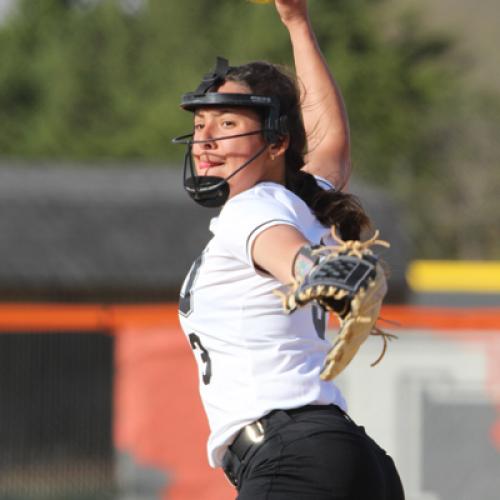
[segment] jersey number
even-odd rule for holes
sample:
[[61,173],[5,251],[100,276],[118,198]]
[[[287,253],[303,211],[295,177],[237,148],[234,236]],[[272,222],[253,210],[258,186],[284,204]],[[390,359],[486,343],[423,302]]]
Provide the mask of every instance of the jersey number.
[[312,317],[314,326],[317,334],[320,339],[325,339],[326,329],[326,314],[325,310],[318,305],[313,303],[312,310]]
[[199,269],[202,263],[202,255],[200,255],[193,263],[187,275],[180,293],[179,308],[180,313],[184,316],[189,316],[193,309],[192,299],[192,295],[191,291],[198,276]]
[[208,385],[210,382],[212,374],[212,365],[210,357],[208,352],[202,344],[200,338],[196,334],[192,333],[188,335],[188,337],[192,348],[195,353],[200,350],[200,357],[202,364],[202,379],[204,384]]

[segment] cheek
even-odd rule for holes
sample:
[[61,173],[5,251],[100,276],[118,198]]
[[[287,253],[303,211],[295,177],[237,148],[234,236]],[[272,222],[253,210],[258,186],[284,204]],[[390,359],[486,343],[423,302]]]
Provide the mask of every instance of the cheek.
[[[235,148],[235,152],[243,158],[247,159],[257,154],[265,145],[264,140],[259,138],[255,136],[256,137],[248,137],[246,141],[238,148]],[[260,154],[258,158],[260,159]]]
[[[235,183],[238,183],[245,186],[245,188],[251,187],[261,181],[265,177],[266,173],[266,169],[260,157],[258,157],[243,168],[233,177]],[[243,165],[244,161],[240,159],[240,160],[234,163],[234,167],[230,169],[232,172],[236,170]]]

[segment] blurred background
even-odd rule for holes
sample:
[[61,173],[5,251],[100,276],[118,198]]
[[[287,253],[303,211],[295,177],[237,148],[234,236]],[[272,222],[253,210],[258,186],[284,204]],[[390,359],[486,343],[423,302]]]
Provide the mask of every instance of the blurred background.
[[[171,138],[191,130],[190,115],[179,110],[180,94],[194,89],[219,54],[236,64],[256,59],[292,64],[288,37],[271,6],[255,6],[243,0],[0,0],[0,500],[223,500],[235,497],[220,471],[210,470],[206,462],[207,426],[198,397],[196,365],[177,322],[176,301],[184,275],[209,238],[208,222],[217,212],[196,207],[183,192],[181,174],[183,149],[171,144]],[[392,271],[383,327],[399,336],[380,366],[369,368],[381,349],[377,339],[371,339],[339,381],[349,401],[351,414],[393,455],[401,471],[409,500],[497,500],[500,489],[500,209],[500,72],[498,61],[500,4],[495,0],[420,0],[310,0],[311,15],[320,44],[343,93],[350,117],[354,171],[350,190],[357,194],[392,247],[384,256]]]

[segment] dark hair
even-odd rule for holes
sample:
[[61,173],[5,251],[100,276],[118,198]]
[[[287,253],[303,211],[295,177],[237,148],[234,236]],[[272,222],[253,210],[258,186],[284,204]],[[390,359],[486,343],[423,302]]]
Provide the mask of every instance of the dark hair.
[[288,148],[285,154],[285,179],[286,187],[302,199],[311,209],[319,221],[327,227],[336,226],[339,234],[344,240],[359,239],[361,230],[371,223],[356,196],[336,190],[324,190],[318,185],[314,176],[302,170],[307,139],[301,113],[300,100],[298,88],[295,78],[286,68],[266,62],[258,61],[231,68],[224,80],[245,84],[254,93],[258,95],[273,95],[279,97],[281,114],[286,115],[290,139]]

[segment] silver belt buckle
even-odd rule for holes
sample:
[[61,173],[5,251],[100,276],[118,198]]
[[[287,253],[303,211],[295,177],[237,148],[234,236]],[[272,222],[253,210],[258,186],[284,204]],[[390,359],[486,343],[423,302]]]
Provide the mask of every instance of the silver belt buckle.
[[265,436],[264,428],[260,420],[249,424],[245,428],[245,432],[249,440],[254,443],[260,443],[264,440]]

